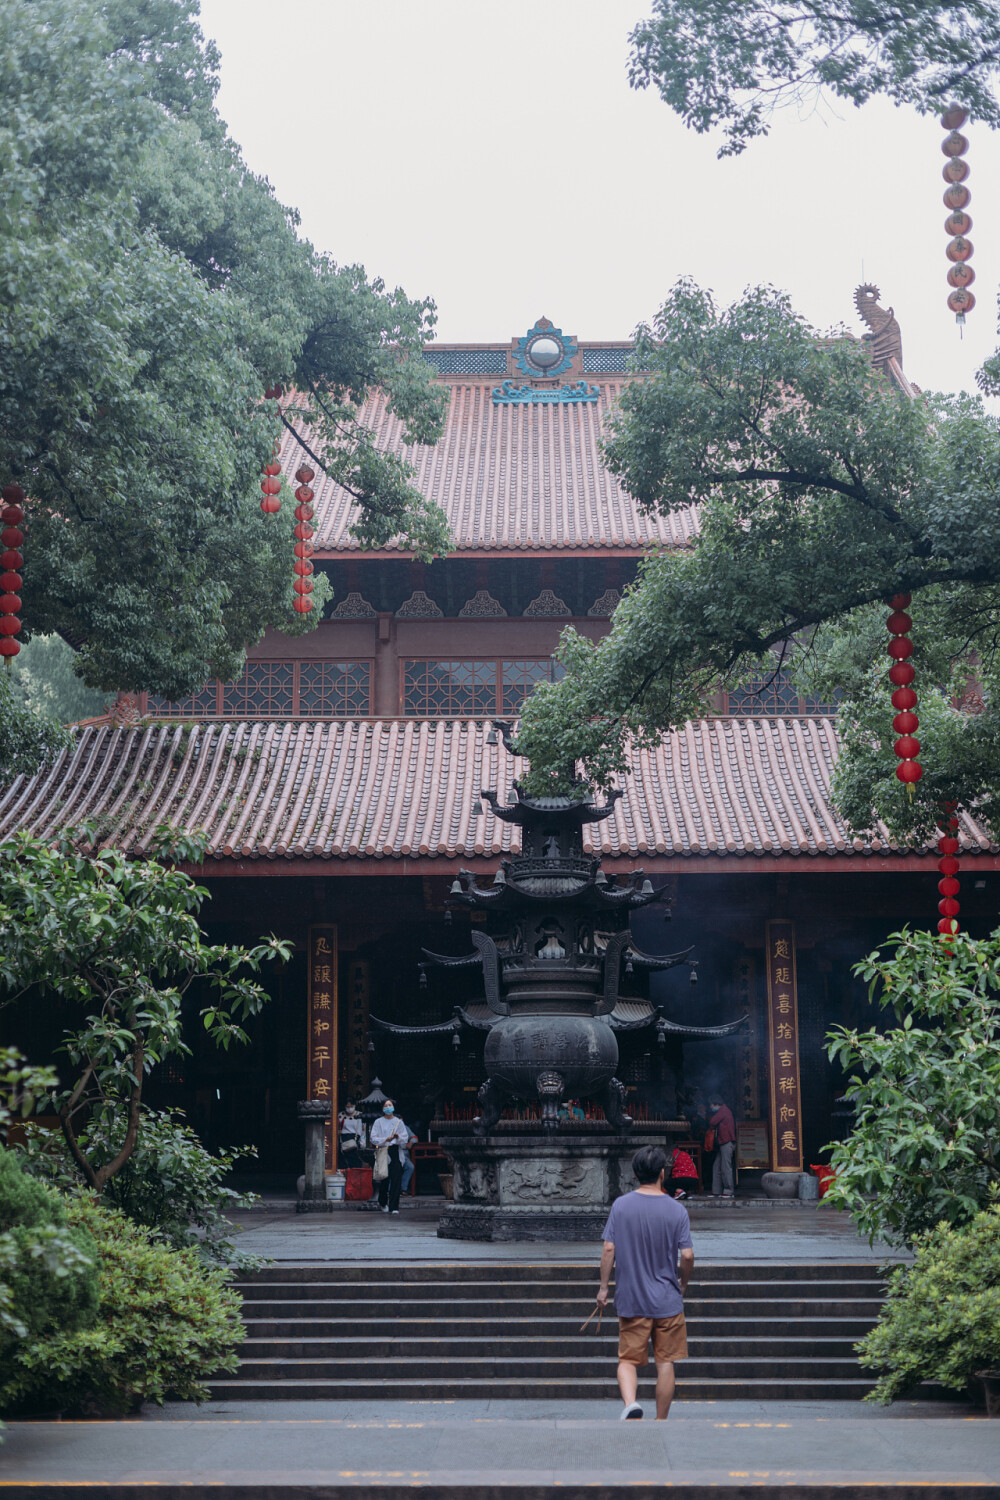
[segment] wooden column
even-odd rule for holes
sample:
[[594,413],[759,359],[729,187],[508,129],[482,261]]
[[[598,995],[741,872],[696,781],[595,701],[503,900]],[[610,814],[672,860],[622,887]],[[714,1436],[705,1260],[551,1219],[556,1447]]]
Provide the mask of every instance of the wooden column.
[[794,924],[786,920],[771,920],[766,925],[766,956],[769,1064],[770,1129],[772,1170],[780,1172],[802,1172],[801,1103]]
[[333,924],[315,924],[308,928],[308,1026],[307,1049],[307,1099],[328,1101],[331,1107],[331,1117],[327,1125],[325,1158],[327,1171],[336,1171],[337,1127],[337,973],[337,927]]

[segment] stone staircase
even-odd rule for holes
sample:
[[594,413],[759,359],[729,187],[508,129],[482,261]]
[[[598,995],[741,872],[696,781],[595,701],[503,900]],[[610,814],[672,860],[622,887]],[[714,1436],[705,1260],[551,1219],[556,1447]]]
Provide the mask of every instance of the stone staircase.
[[[578,1331],[595,1304],[596,1269],[582,1265],[437,1264],[395,1265],[282,1265],[265,1268],[240,1282],[247,1332],[238,1373],[211,1382],[214,1399],[569,1399],[615,1396],[617,1320],[607,1313],[600,1334]],[[860,1398],[872,1384],[858,1365],[852,1344],[875,1323],[883,1292],[875,1264],[793,1264],[698,1266],[686,1296],[690,1358],[678,1366],[678,1396],[691,1400],[819,1400]],[[640,1395],[651,1391],[655,1370],[640,1371]]]

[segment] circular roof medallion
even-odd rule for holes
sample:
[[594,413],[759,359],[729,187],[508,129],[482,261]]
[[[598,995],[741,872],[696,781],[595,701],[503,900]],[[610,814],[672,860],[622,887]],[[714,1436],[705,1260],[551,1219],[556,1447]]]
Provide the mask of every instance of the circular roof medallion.
[[544,335],[533,339],[528,346],[526,353],[528,358],[532,364],[544,370],[548,370],[563,358],[563,346],[557,339]]

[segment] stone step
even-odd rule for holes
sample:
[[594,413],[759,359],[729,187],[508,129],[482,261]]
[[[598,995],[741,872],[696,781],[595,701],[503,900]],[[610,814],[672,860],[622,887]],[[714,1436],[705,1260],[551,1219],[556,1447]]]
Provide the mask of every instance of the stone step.
[[[732,1300],[689,1297],[685,1300],[685,1313],[692,1318],[706,1316],[725,1318],[751,1317],[763,1321],[778,1317],[802,1317],[821,1320],[828,1317],[845,1316],[875,1320],[882,1304],[882,1298],[854,1299],[813,1298],[806,1300],[780,1299],[770,1300],[746,1299]],[[373,1314],[384,1313],[387,1307],[398,1306],[401,1315],[448,1319],[453,1316],[457,1304],[446,1300],[397,1303],[388,1298],[375,1301],[342,1303],[302,1301],[294,1304],[296,1316],[307,1318],[336,1318],[366,1320]],[[595,1306],[592,1294],[589,1299],[567,1300],[554,1299],[533,1304],[538,1316],[560,1316],[582,1322]],[[463,1313],[482,1322],[505,1320],[509,1309],[505,1304],[495,1301],[463,1302]],[[287,1318],[291,1304],[287,1302],[253,1301],[245,1303],[245,1318],[253,1320],[264,1318]],[[518,1305],[518,1316],[525,1316],[532,1304]]]
[[[250,1319],[245,1319],[248,1339],[299,1338],[437,1338],[485,1336],[492,1326],[475,1319],[360,1318],[356,1319]],[[871,1328],[873,1319],[832,1317],[816,1319],[790,1318],[768,1320],[766,1336],[806,1338],[838,1337],[855,1341]],[[503,1320],[499,1327],[510,1336],[540,1334],[552,1339],[592,1338],[594,1323],[581,1335],[578,1319],[526,1317]],[[755,1318],[696,1318],[687,1316],[688,1337],[727,1337],[748,1339],[761,1337],[761,1322]],[[617,1327],[612,1314],[610,1325],[606,1317],[601,1337]]]
[[[321,1298],[330,1302],[380,1300],[390,1296],[406,1302],[417,1302],[446,1296],[450,1302],[478,1301],[486,1297],[494,1301],[548,1300],[554,1297],[587,1299],[599,1280],[596,1265],[584,1281],[506,1282],[497,1278],[451,1284],[443,1277],[432,1283],[409,1283],[391,1279],[359,1283],[287,1282],[259,1283],[236,1282],[236,1287],[246,1300],[295,1301]],[[883,1282],[875,1275],[865,1279],[791,1278],[776,1275],[747,1283],[734,1278],[691,1278],[687,1296],[793,1297],[809,1294],[817,1287],[826,1296],[867,1296],[880,1291]]]
[[[357,1337],[248,1338],[239,1351],[244,1365],[256,1360],[314,1360],[318,1358],[349,1359],[362,1361],[412,1359],[436,1365],[438,1361],[477,1356],[486,1348],[491,1358],[514,1357],[537,1360],[553,1357],[578,1360],[613,1359],[617,1348],[618,1330],[604,1331],[596,1338],[578,1335],[576,1339],[509,1335],[508,1329],[459,1338]],[[816,1338],[759,1336],[751,1343],[746,1337],[705,1337],[688,1331],[688,1345],[691,1358],[751,1357],[770,1361],[781,1358],[855,1359],[852,1340],[833,1337]]]
[[[242,1276],[237,1284],[241,1287],[279,1282],[329,1283],[334,1286],[355,1283],[382,1285],[386,1281],[411,1283],[438,1282],[457,1289],[463,1282],[500,1280],[504,1282],[589,1281],[594,1277],[600,1249],[596,1245],[593,1265],[585,1263],[532,1263],[527,1257],[523,1263],[497,1262],[431,1262],[406,1266],[396,1261],[380,1265],[368,1260],[358,1264],[288,1263],[266,1266]],[[756,1264],[733,1264],[698,1265],[696,1280],[756,1281],[777,1278],[784,1280],[870,1280],[879,1278],[877,1266],[871,1262],[768,1262]]]
[[[221,1378],[210,1383],[212,1400],[297,1400],[447,1401],[459,1399],[564,1400],[595,1399],[617,1400],[618,1394],[613,1372],[600,1377],[587,1377],[571,1372],[561,1378],[520,1377],[507,1379],[460,1378],[408,1380],[391,1375],[379,1380],[355,1368],[343,1379],[299,1379],[250,1380],[242,1376]],[[856,1375],[836,1378],[747,1376],[702,1378],[680,1375],[677,1382],[677,1398],[689,1400],[780,1401],[860,1400],[872,1387],[873,1381]],[[647,1400],[653,1388],[655,1373],[639,1371],[639,1390]]]
[[[310,1358],[242,1358],[239,1375],[248,1380],[348,1381],[353,1374],[365,1378],[442,1381],[452,1382],[470,1379],[506,1381],[528,1377],[541,1380],[567,1380],[574,1376],[606,1379],[615,1362],[599,1350],[590,1356],[569,1357],[497,1355],[491,1353],[405,1357],[389,1354],[383,1359],[370,1359],[361,1370],[357,1358],[316,1357]],[[684,1363],[684,1379],[756,1379],[805,1380],[858,1378],[856,1358],[778,1356],[754,1355],[737,1357],[689,1357]]]

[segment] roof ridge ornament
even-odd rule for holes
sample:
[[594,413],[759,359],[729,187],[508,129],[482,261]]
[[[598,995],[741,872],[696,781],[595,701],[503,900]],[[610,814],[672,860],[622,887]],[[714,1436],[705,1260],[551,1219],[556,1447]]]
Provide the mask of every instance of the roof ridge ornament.
[[581,380],[571,385],[563,385],[557,388],[540,388],[524,385],[517,387],[509,379],[493,389],[492,398],[494,405],[564,404],[573,403],[597,402],[600,394],[598,387]]
[[548,318],[542,317],[520,338],[513,341],[513,360],[521,375],[545,378],[550,378],[563,373],[570,365],[579,350],[576,339],[564,334],[561,328],[555,327]]

